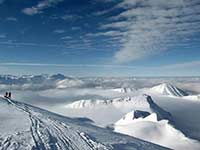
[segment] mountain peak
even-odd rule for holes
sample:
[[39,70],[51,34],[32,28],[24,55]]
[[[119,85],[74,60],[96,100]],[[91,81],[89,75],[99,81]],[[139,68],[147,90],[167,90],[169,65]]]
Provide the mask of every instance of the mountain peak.
[[179,88],[169,83],[164,83],[160,84],[151,88],[151,91],[161,94],[165,95],[174,96],[182,97],[183,96],[187,96],[188,94],[186,92]]

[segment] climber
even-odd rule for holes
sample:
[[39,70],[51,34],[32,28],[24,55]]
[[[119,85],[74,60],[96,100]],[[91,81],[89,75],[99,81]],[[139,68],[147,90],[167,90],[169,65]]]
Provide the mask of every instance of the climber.
[[6,92],[4,96],[6,98],[8,98],[8,92]]
[[8,93],[8,98],[11,99],[11,92]]

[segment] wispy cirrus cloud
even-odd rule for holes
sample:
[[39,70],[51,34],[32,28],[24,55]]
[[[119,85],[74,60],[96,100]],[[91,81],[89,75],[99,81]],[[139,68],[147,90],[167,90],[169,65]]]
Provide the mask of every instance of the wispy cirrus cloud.
[[57,29],[52,32],[59,34],[62,33],[65,33],[65,30],[61,29]]
[[6,38],[6,35],[4,34],[0,34],[0,39],[2,39]]
[[75,14],[66,14],[60,17],[60,18],[64,20],[68,20],[66,21],[71,20],[69,21],[74,20],[81,19],[82,17],[82,16]]
[[53,14],[55,15],[50,16],[50,19],[56,20],[59,19],[66,21],[75,21],[79,19],[80,19],[84,18],[80,15],[68,13],[63,15],[59,15]]
[[192,68],[200,66],[200,61],[196,60],[197,61],[191,61],[179,63],[170,64],[166,64],[161,66],[153,66],[149,67],[143,66],[137,66],[121,65],[103,64],[93,64],[95,65],[89,64],[54,64],[36,63],[28,63],[10,62],[0,63],[0,65],[5,66],[28,66],[45,67],[79,67],[84,67],[101,68],[116,68],[133,69],[137,69],[139,68],[151,70],[163,70],[161,69],[168,70],[175,70],[179,69]]
[[128,62],[143,58],[149,56],[157,54],[164,51],[172,49],[174,46],[185,45],[190,45],[191,36],[193,36],[193,40],[195,34],[200,32],[200,4],[198,0],[167,0],[169,1],[161,0],[123,0],[113,7],[116,9],[121,10],[119,14],[109,18],[108,23],[100,25],[101,32],[95,34],[95,35],[102,36],[109,36],[113,38],[118,37],[119,41],[121,44],[120,49],[115,53],[114,57],[116,62],[121,63]]
[[42,0],[44,1],[40,1],[37,5],[29,7],[30,8],[24,8],[22,11],[24,14],[32,16],[31,15],[39,14],[40,13],[45,9],[53,6],[63,1],[64,0]]
[[191,61],[189,62],[178,63],[176,64],[166,65],[162,66],[162,68],[167,69],[181,69],[190,68],[194,68],[194,67],[198,68],[199,65],[200,67],[200,61]]
[[[41,47],[52,47],[65,48],[65,45],[61,45],[51,44],[45,44],[31,43],[16,42],[14,42],[10,40],[8,41],[0,42],[0,45],[15,46],[26,46]],[[5,38],[7,36],[3,35],[2,34],[2,38]],[[1,35],[0,37],[1,39]]]
[[[91,50],[90,48],[92,44],[92,42],[91,41],[86,39],[82,39],[81,42],[73,39],[69,36],[66,36],[61,38],[64,42],[63,44],[48,44],[42,43],[44,44],[39,43],[21,42],[15,42],[11,40],[5,41],[0,41],[0,46],[17,47],[38,47],[55,48],[59,48],[62,56],[62,54],[69,54],[78,55],[87,53],[92,51],[92,52],[96,51],[100,52],[104,50],[98,49],[93,49]],[[6,35],[2,34],[1,36],[0,34],[0,39],[5,39],[6,37]]]
[[96,64],[98,65],[84,64],[52,64],[36,63],[19,63],[13,62],[10,62],[6,63],[0,63],[0,65],[5,66],[34,66],[47,67],[45,66],[52,67],[99,67],[114,68],[136,68],[132,66],[114,65],[103,65],[99,64],[101,65]]
[[18,21],[17,18],[13,17],[8,17],[7,16],[6,21],[14,21],[14,22]]
[[68,40],[73,38],[70,36],[64,36],[60,38],[62,39],[60,40]]

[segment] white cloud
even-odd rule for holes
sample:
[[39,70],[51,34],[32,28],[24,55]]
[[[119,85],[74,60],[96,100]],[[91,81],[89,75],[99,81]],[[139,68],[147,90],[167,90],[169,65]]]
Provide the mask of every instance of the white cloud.
[[88,33],[87,36],[111,36],[112,37],[121,36],[124,34],[122,32],[113,30],[111,30],[106,32],[92,33]]
[[2,38],[6,38],[6,35],[4,34],[0,34],[0,40]]
[[[5,42],[0,42],[0,45],[17,46],[15,47],[20,46],[26,46],[41,47],[52,47],[65,48],[65,46],[63,45],[49,44],[45,44],[31,43],[26,43],[14,42],[11,40],[9,40]],[[3,35],[2,35],[3,37],[5,36]]]
[[[19,72],[19,74],[27,74],[27,69],[30,68],[37,68],[39,71],[39,73],[50,73],[50,72],[47,71],[54,69],[58,70],[51,73],[60,72],[64,72],[69,75],[68,73],[72,70],[83,70],[80,68],[84,68],[84,73],[78,74],[75,75],[82,76],[112,76],[121,76],[122,71],[125,76],[198,76],[200,72],[199,65],[200,67],[200,61],[192,61],[190,62],[182,62],[162,65],[158,64],[154,66],[147,66],[121,65],[99,64],[93,64],[95,65],[87,64],[50,64],[26,62],[22,63],[16,62],[0,63],[0,65],[4,73],[9,74],[16,74],[16,72]],[[101,70],[99,75],[99,73],[96,74],[96,70]]]
[[[199,21],[200,13],[200,6],[197,0],[167,0],[169,1],[161,0],[124,0],[113,7],[116,9],[124,9],[121,13],[108,19],[109,23],[101,25],[102,32],[96,33],[96,35],[101,35],[113,37],[121,37],[120,41],[121,45],[120,49],[115,53],[114,57],[117,63],[121,63],[133,61],[145,57],[157,54],[164,51],[169,50],[174,46],[178,45],[189,44],[190,37],[196,33],[200,32],[200,19]],[[118,32],[121,34],[113,34]],[[117,30],[114,33],[113,30]]]
[[41,1],[36,5],[29,8],[25,8],[21,11],[25,14],[28,15],[34,15],[40,13],[45,9],[49,7],[51,7],[63,1],[64,0],[44,0],[42,1]]
[[39,9],[38,9],[34,7],[30,8],[26,8],[22,10],[23,13],[27,15],[34,15],[39,13],[40,12]]
[[17,21],[17,18],[13,17],[9,17],[5,19],[8,21]]
[[169,70],[191,68],[199,67],[200,65],[200,61],[187,61],[189,62],[185,62],[179,63],[169,64],[158,66],[147,66],[149,67],[142,66],[138,66],[120,65],[102,64],[93,64],[95,65],[87,64],[54,64],[36,63],[22,63],[14,62],[0,63],[1,66],[32,66],[51,67],[86,67],[103,68],[118,68],[131,69],[135,69],[139,68],[151,70],[158,70],[167,69]]
[[61,29],[57,29],[52,32],[57,33],[59,34],[62,33],[65,33],[65,30]]
[[115,65],[99,65],[83,64],[85,65],[81,64],[46,64],[42,63],[44,64],[40,63],[22,63],[11,62],[7,63],[0,63],[3,66],[39,66],[44,67],[48,66],[59,67],[99,67],[114,68],[136,68],[131,66]]
[[162,66],[162,68],[167,69],[179,69],[192,68],[196,67],[197,69],[200,65],[200,61],[192,61],[190,62],[186,62],[180,63],[169,65]]
[[74,26],[70,29],[75,30],[80,30],[82,28],[80,27],[76,26],[78,27]]
[[73,38],[70,36],[65,36],[60,38],[63,40],[68,40]]
[[83,17],[75,14],[66,14],[62,16],[61,15],[61,19],[66,20],[74,20],[81,19]]
[[75,21],[79,19],[82,19],[83,17],[79,15],[75,14],[71,14],[59,15],[53,14],[55,15],[50,16],[50,19],[55,19],[53,20],[61,19],[67,21]]

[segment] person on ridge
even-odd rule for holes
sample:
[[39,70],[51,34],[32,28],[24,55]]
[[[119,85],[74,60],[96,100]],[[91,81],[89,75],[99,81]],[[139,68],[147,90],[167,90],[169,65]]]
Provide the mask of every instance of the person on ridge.
[[8,98],[11,99],[11,92],[8,93]]
[[4,96],[6,99],[8,96],[8,92],[6,92]]
[[7,90],[4,96],[6,98],[12,99],[11,98],[11,92],[7,92]]

